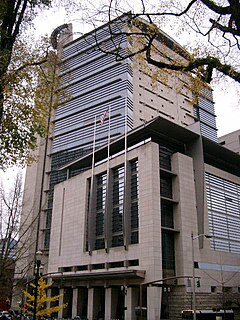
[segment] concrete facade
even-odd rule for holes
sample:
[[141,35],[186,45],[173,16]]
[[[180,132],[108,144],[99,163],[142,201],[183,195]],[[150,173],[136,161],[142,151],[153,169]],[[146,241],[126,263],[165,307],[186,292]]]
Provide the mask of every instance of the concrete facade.
[[[134,320],[177,319],[182,309],[192,309],[192,250],[191,235],[210,234],[213,239],[207,239],[201,236],[194,241],[196,282],[200,278],[201,287],[196,287],[196,301],[198,309],[226,307],[227,300],[239,299],[240,283],[239,275],[240,241],[236,229],[240,224],[237,212],[240,202],[240,185],[239,156],[216,143],[216,127],[211,88],[205,86],[203,92],[199,92],[198,102],[195,106],[188,77],[184,75],[172,76],[162,82],[160,77],[153,81],[156,69],[149,67],[145,69],[139,61],[132,62],[128,59],[121,63],[93,48],[91,42],[98,34],[100,41],[109,37],[108,27],[104,26],[73,41],[66,30],[67,40],[58,48],[61,61],[59,75],[66,90],[67,99],[62,101],[52,118],[53,133],[39,148],[39,161],[27,170],[24,213],[31,223],[35,219],[31,232],[32,240],[26,265],[34,260],[34,253],[40,248],[43,252],[44,274],[54,281],[54,292],[64,293],[61,303],[68,302],[68,307],[58,314],[58,318],[69,318],[79,315],[85,316],[90,320],[100,319],[109,320],[117,319]],[[158,43],[164,58],[184,59],[165,44],[174,41],[162,32],[161,37],[168,41]],[[96,152],[92,156],[94,119],[96,124]],[[100,125],[100,115],[111,109],[111,117],[107,116],[104,124]],[[28,216],[29,208],[33,208],[32,213]],[[183,48],[176,44],[180,53]],[[127,138],[121,136],[125,131]],[[222,195],[218,200],[217,192]],[[110,144],[105,146],[109,138]]]
[[[139,146],[129,148],[127,155],[127,162],[138,159],[139,207],[139,241],[134,245],[111,247],[107,249],[93,250],[90,254],[85,247],[88,209],[88,182],[92,175],[91,169],[87,170],[80,174],[56,186],[54,197],[53,220],[49,257],[48,274],[58,285],[62,280],[62,285],[68,287],[75,287],[77,291],[87,290],[87,311],[84,315],[91,319],[102,317],[106,320],[111,319],[139,319],[177,319],[183,309],[192,309],[192,253],[191,232],[195,235],[199,234],[198,213],[196,209],[196,195],[197,191],[195,175],[196,164],[192,157],[183,152],[174,152],[171,156],[171,170],[166,170],[161,158],[161,142],[146,141]],[[213,249],[214,236],[210,239],[200,237],[193,242],[197,267],[195,271],[196,281],[200,280],[200,287],[196,287],[196,297],[197,309],[207,309],[228,307],[234,300],[239,298],[240,274],[239,263],[240,255],[235,253]],[[210,174],[240,186],[240,174],[237,170],[235,175],[226,170],[219,169],[216,157],[216,166],[209,165],[207,161],[204,165],[205,174]],[[124,153],[117,156],[112,155],[110,162],[106,161],[94,167],[94,177],[106,171],[109,164],[110,172],[124,163],[126,158]],[[172,234],[174,241],[174,267],[169,269],[163,262],[166,252],[163,246],[169,245],[162,239],[165,232]],[[207,201],[207,193],[205,189],[204,194],[204,201],[205,205],[202,211],[204,224],[203,234],[210,234],[209,205]],[[160,203],[173,203],[173,226],[169,227],[164,220],[164,210]],[[172,196],[168,198],[164,195],[164,180],[166,176],[171,177],[172,191]],[[71,302],[75,315],[78,304],[75,292]],[[81,161],[69,165],[69,170],[73,166],[84,165]],[[240,158],[235,154],[231,153],[237,162]],[[121,267],[115,267],[113,263],[122,263]],[[142,316],[136,312],[142,308]],[[138,137],[142,137],[140,128]],[[165,131],[166,138],[171,139]],[[192,143],[190,138],[186,145]],[[134,260],[135,266],[130,266]],[[181,141],[181,136],[176,139]],[[104,152],[100,150],[99,155]]]
[[239,154],[240,154],[240,130],[236,130],[236,131],[230,133],[226,135],[219,137],[219,143],[225,147]]

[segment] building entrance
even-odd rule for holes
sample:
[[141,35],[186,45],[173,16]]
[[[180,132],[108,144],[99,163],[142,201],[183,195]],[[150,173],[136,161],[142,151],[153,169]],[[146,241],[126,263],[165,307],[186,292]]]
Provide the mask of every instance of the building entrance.
[[105,288],[103,287],[98,287],[94,289],[94,306],[93,304],[94,310],[94,315],[95,315],[94,319],[100,320],[104,320],[105,314]]

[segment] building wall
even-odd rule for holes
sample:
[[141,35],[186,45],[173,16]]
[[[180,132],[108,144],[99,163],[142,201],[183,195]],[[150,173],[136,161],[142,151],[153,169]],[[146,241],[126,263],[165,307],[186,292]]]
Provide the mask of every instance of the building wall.
[[[47,199],[45,191],[48,187],[48,176],[46,172],[49,168],[49,158],[45,156],[49,149],[49,145],[46,146],[46,139],[39,139],[37,149],[33,155],[37,160],[27,167],[25,178],[23,201],[19,233],[18,252],[17,259],[15,264],[14,285],[14,293],[12,297],[12,307],[18,307],[19,301],[22,301],[22,289],[26,287],[26,282],[33,277],[34,271],[34,261],[35,253],[39,248],[42,248],[42,240],[40,229],[42,226],[43,220],[45,224],[45,213],[43,210],[46,206]],[[46,257],[43,257],[43,265],[46,264]],[[45,268],[45,273],[47,269]]]
[[[86,248],[86,239],[88,196],[88,182],[91,177],[91,170],[86,171],[60,184],[55,187],[53,216],[48,268],[49,277],[57,277],[59,282],[59,275],[75,276],[74,282],[76,287],[82,286],[96,288],[93,293],[88,288],[88,318],[93,319],[97,312],[96,304],[100,306],[100,292],[105,291],[105,318],[110,314],[115,315],[119,293],[123,285],[127,287],[125,302],[128,306],[126,313],[126,319],[135,319],[135,309],[139,304],[139,284],[143,279],[139,277],[129,277],[120,274],[129,270],[136,270],[145,275],[144,280],[149,281],[162,278],[161,233],[159,164],[159,154],[158,145],[154,143],[148,143],[129,152],[127,156],[127,161],[138,159],[139,173],[139,243],[126,246],[110,247],[107,252],[105,249],[93,250],[90,255]],[[125,155],[124,154],[110,160],[110,167],[115,168],[125,163]],[[101,274],[103,272],[114,272],[115,276],[109,278],[103,275],[100,279],[90,279],[86,282],[86,272],[88,276]],[[95,167],[94,174],[97,175],[107,170],[108,162]],[[159,314],[160,306],[157,300],[149,310],[154,314]],[[122,267],[112,266],[118,262],[123,263]],[[69,286],[69,280],[63,282],[65,286]],[[90,294],[94,294],[95,305]],[[76,271],[84,267],[84,271]],[[148,303],[154,303],[149,298]],[[147,303],[145,296],[144,305]],[[123,231],[127,232],[128,228]]]
[[[176,248],[175,246],[176,254],[176,274],[180,276],[183,275],[192,275],[191,260],[191,244],[190,240],[191,236],[191,232],[197,233],[197,222],[196,201],[194,180],[194,176],[193,163],[192,158],[189,157],[180,153],[175,153],[172,157],[172,169],[176,176],[174,179],[174,192],[175,198],[177,202],[176,207],[174,214],[175,218],[175,229],[180,232],[176,235]],[[178,282],[186,285],[188,279],[182,279]]]
[[[49,249],[49,228],[51,228],[51,214],[53,191],[54,185],[66,179],[66,173],[56,173],[57,168],[91,150],[94,137],[94,126],[96,118],[95,142],[97,146],[107,142],[109,131],[108,123],[100,124],[100,116],[110,111],[111,123],[110,135],[112,140],[127,130],[130,130],[159,115],[183,126],[188,126],[200,120],[201,124],[201,129],[206,136],[216,140],[216,129],[215,116],[212,99],[211,89],[207,87],[200,93],[198,104],[192,93],[192,89],[188,76],[179,74],[169,74],[165,72],[154,81],[152,76],[160,71],[155,68],[147,65],[136,59],[128,59],[121,61],[116,61],[113,55],[107,54],[118,42],[121,46],[123,53],[128,50],[128,44],[126,36],[119,35],[119,30],[126,28],[126,17],[111,24],[111,32],[117,33],[111,36],[108,24],[73,41],[69,41],[63,48],[58,48],[61,52],[60,83],[63,91],[62,100],[56,112],[54,120],[54,133],[53,146],[51,151],[52,165],[50,181],[47,224],[44,231],[45,235],[44,248]],[[185,60],[161,41],[155,41],[159,49],[155,54],[166,60],[171,59]]]
[[[91,151],[94,137],[94,127],[95,129],[95,143],[96,147],[106,143],[110,132],[111,140],[122,134],[125,130],[129,130],[159,115],[183,126],[191,125],[200,119],[201,127],[212,124],[212,131],[216,133],[216,127],[208,117],[202,117],[202,113],[206,112],[210,115],[211,119],[215,117],[210,88],[206,88],[199,101],[198,106],[194,105],[192,90],[188,76],[179,74],[163,76],[154,81],[152,75],[158,71],[148,65],[146,69],[141,62],[128,59],[121,61],[116,61],[114,56],[105,53],[104,50],[110,51],[114,46],[113,41],[121,43],[123,52],[128,50],[127,38],[118,35],[120,29],[124,29],[126,25],[125,18],[110,25],[113,31],[117,33],[112,37],[107,24],[73,41],[71,35],[71,28],[69,27],[60,34],[58,52],[61,63],[59,70],[60,88],[62,93],[59,105],[52,119],[53,131],[51,139],[51,147],[48,153],[51,164],[47,171],[48,186],[46,186],[47,201],[45,201],[45,210],[40,222],[41,226],[39,245],[47,254],[49,247],[54,186],[67,178],[67,172],[57,170],[63,165]],[[164,59],[185,59],[161,42],[156,42],[160,50],[156,53]],[[109,131],[108,121],[100,124],[100,117],[106,112],[110,113],[105,120],[111,119],[111,127]],[[201,102],[207,99],[208,104],[202,107]],[[215,133],[211,133],[212,138]]]
[[[130,160],[138,158],[139,164],[139,244],[129,245],[127,250],[122,246],[92,251],[91,256],[86,249],[85,239],[86,231],[86,215],[88,203],[88,181],[91,176],[91,170],[86,171],[62,183],[55,187],[53,218],[48,272],[53,276],[67,278],[75,275],[75,286],[104,286],[109,287],[126,285],[127,291],[135,302],[130,309],[133,314],[139,300],[139,290],[133,291],[132,286],[162,279],[172,275],[171,279],[165,280],[163,289],[147,287],[144,305],[148,306],[149,311],[159,313],[159,309],[155,309],[157,305],[162,304],[162,312],[167,312],[170,319],[176,319],[182,309],[192,309],[192,251],[191,232],[196,236],[198,232],[195,179],[193,158],[180,152],[172,152],[170,172],[161,159],[162,167],[159,163],[159,156],[162,160],[167,150],[155,143],[150,142],[129,152],[126,159]],[[213,243],[216,239],[207,239],[203,236],[193,241],[195,262],[199,267],[195,269],[196,283],[200,280],[200,287],[196,287],[196,303],[198,309],[219,308],[229,301],[238,298],[240,282],[239,254],[214,250]],[[162,236],[165,231],[174,234],[175,260],[175,272],[169,275],[169,270],[163,270]],[[91,279],[86,282],[86,277],[103,272],[110,272],[114,270],[106,266],[114,262],[139,260],[139,265],[132,267],[113,268],[117,275],[112,279],[102,281]],[[170,228],[166,228],[161,209],[161,202],[167,202],[173,201],[174,226]],[[240,178],[211,166],[205,164],[205,173],[214,175],[240,185]],[[117,277],[122,271],[133,269],[145,271],[145,279],[130,279]],[[172,185],[172,198],[166,199],[160,190],[162,182],[167,175],[171,177]],[[205,191],[204,226],[204,234],[210,234],[207,196]],[[110,167],[115,168],[124,163],[125,156],[122,154],[110,160]],[[94,174],[99,174],[107,170],[108,162],[95,166]],[[113,300],[104,297],[110,312],[115,304]],[[77,271],[78,266],[87,265],[87,270]],[[99,270],[95,269],[94,265],[104,264]],[[153,300],[152,295],[159,298]],[[153,315],[148,314],[150,320]],[[173,280],[177,277],[177,283]],[[126,296],[125,301],[130,298]]]
[[[38,228],[41,227],[41,216],[44,215],[43,209],[46,205],[47,198],[44,192],[48,186],[48,180],[45,171],[49,170],[49,166],[48,157],[46,157],[46,139],[39,139],[38,147],[33,156],[38,160],[27,167],[25,179],[23,203],[23,208],[21,216],[20,243],[22,250],[20,257],[16,263],[16,274],[17,278],[21,278],[32,275],[34,271],[32,263],[35,252],[37,247],[36,243],[38,236]],[[39,239],[39,245],[42,247],[41,239]]]
[[[150,143],[132,151],[128,155],[128,160],[138,158],[139,164],[139,230],[140,237],[139,244],[129,245],[127,251],[120,247],[110,248],[107,254],[104,249],[98,250],[94,250],[91,256],[85,249],[87,199],[87,181],[91,176],[91,169],[58,185],[55,189],[52,230],[48,272],[51,273],[58,272],[58,268],[71,266],[91,264],[139,259],[139,266],[135,268],[142,270],[148,270],[145,280],[150,281],[157,278],[162,279],[161,254],[161,234],[159,231],[161,227],[160,214],[156,215],[155,213],[160,211],[160,197],[158,155],[158,145]],[[124,155],[117,158],[112,159],[110,163],[111,167],[117,167],[124,162]],[[95,168],[95,175],[106,170],[106,163]],[[146,169],[146,162],[148,165]]]
[[[185,127],[195,123],[196,121],[200,121],[200,129],[203,136],[217,142],[217,134],[215,114],[212,91],[209,85],[202,83],[196,78],[191,76],[191,74],[160,69],[152,65],[147,64],[144,54],[141,57],[135,57],[133,64],[134,108],[135,112],[134,117],[134,124],[135,126],[159,116],[167,119]],[[161,30],[159,36],[154,42],[154,47],[151,52],[151,57],[157,61],[171,64],[171,61],[178,61],[183,64],[187,62],[188,53],[183,48]],[[132,36],[132,51],[142,48],[142,42],[148,42],[143,36],[141,43],[139,40],[139,29],[135,29],[138,36]]]
[[[144,70],[141,66],[142,61],[134,63],[138,66],[134,70],[133,82],[134,90],[134,125],[137,126],[158,116],[161,116],[180,125],[186,126],[196,122],[196,118],[194,112],[191,93],[187,87],[178,91],[177,82],[181,82],[174,77],[173,79],[168,75],[168,79],[164,81],[159,80],[153,81],[152,74],[156,68],[148,66],[149,70]],[[184,94],[183,91],[188,91]]]
[[225,147],[237,153],[240,153],[240,130],[238,130],[233,132],[232,132],[226,135],[219,137],[219,143]]

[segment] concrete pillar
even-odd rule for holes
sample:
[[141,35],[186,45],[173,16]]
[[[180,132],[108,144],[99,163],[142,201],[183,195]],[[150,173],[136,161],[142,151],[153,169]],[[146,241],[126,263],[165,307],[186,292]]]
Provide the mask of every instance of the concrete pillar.
[[[51,288],[47,289],[47,297],[50,298],[51,296]],[[49,300],[46,304],[47,308],[50,308],[51,307],[51,303]]]
[[112,318],[112,288],[106,288],[105,291],[105,320],[108,320]]
[[163,288],[150,286],[151,287],[147,287],[147,319],[155,320],[159,320],[160,319],[161,311],[161,303],[162,293],[162,289]]
[[[52,291],[51,287],[47,289],[47,296],[49,299],[52,295]],[[50,278],[47,278],[47,284],[53,283],[52,282],[52,278],[48,277]],[[49,300],[46,305],[48,309],[49,308],[51,307],[51,303]]]
[[76,316],[77,314],[78,298],[78,288],[73,288],[72,304],[72,318]]
[[89,288],[88,291],[88,307],[87,316],[88,320],[93,320],[94,308],[94,288]]
[[[59,305],[63,305],[64,303],[64,290],[63,288],[59,290],[59,294],[63,296],[60,296],[59,301]],[[58,318],[61,318],[59,319],[63,318],[63,309],[59,311],[58,312]]]
[[137,316],[135,314],[135,307],[139,306],[138,305],[138,301],[139,289],[137,288],[133,288],[129,287],[128,289],[127,287],[127,294],[125,297],[125,308],[126,306],[125,314],[125,319],[137,320]]

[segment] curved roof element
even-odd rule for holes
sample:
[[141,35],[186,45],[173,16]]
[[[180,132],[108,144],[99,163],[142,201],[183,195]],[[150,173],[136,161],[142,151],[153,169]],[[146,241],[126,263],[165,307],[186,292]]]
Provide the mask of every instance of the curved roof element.
[[51,35],[50,38],[51,43],[54,49],[57,49],[58,43],[59,38],[63,30],[68,28],[69,26],[68,24],[64,24],[62,25],[61,25],[55,29],[54,30]]

